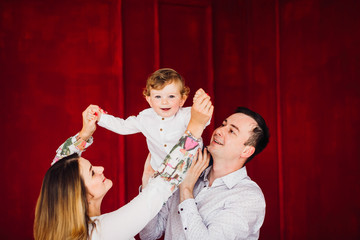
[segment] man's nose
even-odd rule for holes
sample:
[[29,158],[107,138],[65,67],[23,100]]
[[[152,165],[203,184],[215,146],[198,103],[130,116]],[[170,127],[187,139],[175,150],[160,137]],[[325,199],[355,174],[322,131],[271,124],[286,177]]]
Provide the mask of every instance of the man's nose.
[[215,132],[216,135],[223,136],[224,127],[220,127],[216,129]]

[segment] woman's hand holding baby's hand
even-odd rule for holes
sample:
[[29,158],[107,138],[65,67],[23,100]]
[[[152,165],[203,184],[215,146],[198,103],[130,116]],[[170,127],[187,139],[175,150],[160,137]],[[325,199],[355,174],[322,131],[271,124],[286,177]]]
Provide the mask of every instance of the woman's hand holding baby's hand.
[[104,113],[104,112],[99,106],[95,105],[89,105],[89,108],[88,106],[86,116],[89,121],[96,120],[94,121],[99,121],[101,117],[102,113]]
[[83,126],[79,134],[80,138],[81,138],[86,141],[90,138],[96,129],[96,119],[92,117],[89,117],[91,110],[92,112],[93,105],[90,105],[82,114],[83,122]]
[[96,121],[99,121],[103,113],[107,114],[108,113],[99,107],[100,106],[94,105],[89,105],[86,109],[82,114],[83,120],[83,125],[82,129],[79,134],[79,135],[83,140],[87,141],[92,135],[96,129]]

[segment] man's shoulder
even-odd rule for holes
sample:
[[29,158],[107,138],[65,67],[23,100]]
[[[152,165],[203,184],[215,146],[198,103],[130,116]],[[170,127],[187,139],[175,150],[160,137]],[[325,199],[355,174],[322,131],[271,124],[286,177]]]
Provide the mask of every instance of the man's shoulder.
[[248,176],[247,171],[245,167],[242,168],[234,172],[223,177],[223,180],[227,187],[235,193],[243,194],[245,193],[249,195],[249,196],[253,196],[258,195],[259,197],[263,196],[262,190],[261,189],[258,184],[254,181]]
[[244,197],[254,199],[254,198],[259,199],[264,199],[264,195],[259,185],[248,177],[243,179],[239,183],[234,186],[233,190],[236,192],[237,192]]

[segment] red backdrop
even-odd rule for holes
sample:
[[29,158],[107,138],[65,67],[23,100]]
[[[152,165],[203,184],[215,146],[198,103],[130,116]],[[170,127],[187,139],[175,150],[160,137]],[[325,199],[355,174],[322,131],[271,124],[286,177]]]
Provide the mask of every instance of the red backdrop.
[[[271,141],[267,149],[248,165],[249,174],[261,187],[266,197],[267,209],[265,221],[261,231],[260,239],[360,239],[360,159],[358,151],[360,128],[360,32],[360,1],[298,0],[215,1],[205,0],[128,0],[48,1],[2,0],[0,4],[0,46],[1,118],[2,136],[0,148],[2,154],[0,239],[31,239],[35,205],[43,177],[59,144],[81,129],[81,112],[90,104],[98,104],[112,114],[124,117],[135,114],[148,106],[141,93],[148,75],[160,67],[172,67],[183,75],[191,89],[191,96],[185,105],[190,106],[195,89],[202,87],[209,92],[215,105],[215,112],[211,126],[207,128],[204,137],[207,143],[212,130],[239,105],[247,106],[262,114],[267,121],[271,131]],[[102,212],[107,212],[120,207],[136,195],[147,151],[144,137],[140,134],[122,137],[100,128],[94,133],[95,143],[83,156],[95,164],[104,166],[106,176],[114,181],[114,187],[104,199]]]

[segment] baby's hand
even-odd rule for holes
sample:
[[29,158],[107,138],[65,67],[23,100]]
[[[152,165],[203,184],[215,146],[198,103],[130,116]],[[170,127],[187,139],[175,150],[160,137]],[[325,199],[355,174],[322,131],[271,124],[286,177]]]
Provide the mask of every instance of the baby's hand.
[[87,119],[90,121],[96,120],[94,121],[99,121],[99,116],[98,118],[99,114],[98,113],[93,111],[89,111],[87,115]]
[[100,106],[94,105],[90,105],[87,112],[87,118],[89,121],[94,120],[99,121],[101,117],[102,113],[108,113],[99,107]]
[[191,117],[190,121],[191,121],[196,125],[202,125],[205,127],[206,124],[210,119],[213,113],[214,107],[212,104],[210,97],[203,89],[199,89],[196,93],[194,98],[194,102],[191,109]]
[[195,94],[193,99],[193,103],[195,103],[199,96],[200,96],[206,92],[201,88],[197,90]]

